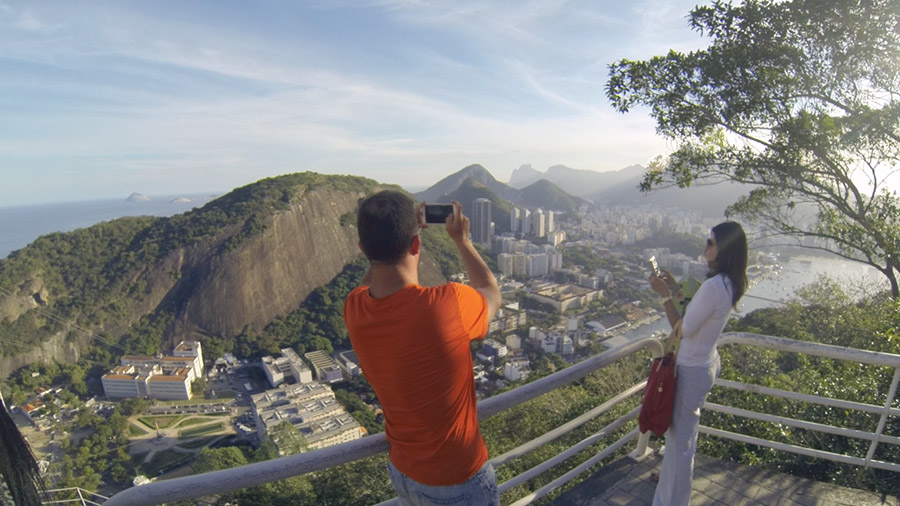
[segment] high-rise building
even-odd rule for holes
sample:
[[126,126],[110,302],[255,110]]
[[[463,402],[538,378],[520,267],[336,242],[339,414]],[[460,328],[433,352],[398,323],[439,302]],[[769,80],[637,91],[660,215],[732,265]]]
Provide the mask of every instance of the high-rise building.
[[510,212],[510,231],[514,233],[519,230],[520,220],[521,220],[520,215],[521,214],[519,208],[513,207]]
[[521,232],[525,235],[531,234],[532,222],[532,217],[530,209],[524,209],[522,213],[521,224]]
[[473,209],[471,225],[472,241],[484,245],[489,245],[491,238],[491,201],[484,198],[480,198],[473,201]]
[[548,234],[554,231],[554,214],[552,210],[548,210],[546,213],[546,231]]
[[538,208],[533,215],[532,224],[533,222],[533,228],[532,233],[537,237],[542,237],[546,236],[546,228],[545,217],[544,213],[542,209]]

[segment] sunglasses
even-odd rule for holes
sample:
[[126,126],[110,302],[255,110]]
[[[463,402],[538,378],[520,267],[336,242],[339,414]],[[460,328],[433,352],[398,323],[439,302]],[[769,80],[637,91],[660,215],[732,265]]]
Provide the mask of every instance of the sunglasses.
[[715,242],[713,240],[708,238],[706,241],[706,246],[709,247],[715,246]]

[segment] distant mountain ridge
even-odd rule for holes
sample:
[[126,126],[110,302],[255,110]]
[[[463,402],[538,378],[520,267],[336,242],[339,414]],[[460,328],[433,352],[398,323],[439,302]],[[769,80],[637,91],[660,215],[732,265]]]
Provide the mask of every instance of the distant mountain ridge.
[[697,210],[708,216],[724,216],[725,208],[750,191],[748,186],[729,183],[699,186],[683,189],[674,187],[655,190],[651,192],[640,192],[638,187],[646,171],[642,165],[632,165],[616,171],[601,172],[575,169],[561,165],[553,165],[544,174],[528,165],[524,165],[512,172],[510,186],[524,187],[542,179],[547,179],[569,194],[586,199],[596,204],[653,204],[663,207],[675,207],[688,210]]
[[570,213],[587,203],[584,199],[571,195],[551,181],[545,179],[536,181],[521,189],[517,189],[499,181],[483,166],[477,164],[468,166],[457,172],[446,177],[427,189],[414,195],[419,201],[436,202],[456,199],[468,207],[475,198],[491,198],[485,191],[513,206],[549,209]]
[[475,164],[466,167],[459,171],[444,178],[431,187],[414,195],[418,201],[435,202],[459,201],[463,206],[463,212],[471,217],[473,213],[473,201],[480,198],[485,198],[491,201],[491,220],[495,225],[495,234],[511,232],[510,213],[512,207],[551,210],[567,214],[575,214],[582,205],[588,204],[585,200],[567,193],[552,182],[545,179],[539,180],[521,189],[517,189],[498,181],[483,166]]

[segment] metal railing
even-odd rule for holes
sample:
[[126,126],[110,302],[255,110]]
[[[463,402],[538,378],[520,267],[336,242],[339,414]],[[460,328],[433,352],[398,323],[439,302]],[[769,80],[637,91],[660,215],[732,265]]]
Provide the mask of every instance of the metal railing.
[[782,390],[726,380],[716,379],[716,386],[769,395],[819,405],[872,413],[880,415],[878,424],[874,432],[861,431],[779,416],[769,415],[708,402],[704,404],[704,409],[782,425],[871,441],[865,458],[857,457],[767,440],[701,425],[700,429],[702,433],[750,444],[758,445],[811,457],[864,467],[900,472],[900,463],[886,462],[873,459],[879,443],[900,445],[900,437],[885,435],[884,430],[889,416],[900,417],[900,409],[891,407],[896,398],[900,376],[900,355],[853,349],[741,332],[724,334],[719,341],[719,346],[726,344],[752,345],[776,350],[893,368],[894,374],[883,405],[874,405]]
[[[749,418],[871,440],[870,452],[865,459],[785,444],[703,426],[700,431],[715,436],[775,448],[780,450],[862,466],[900,472],[900,464],[875,460],[873,456],[879,443],[900,444],[900,438],[883,435],[888,416],[900,416],[900,409],[892,408],[900,375],[900,355],[857,350],[746,333],[728,333],[721,338],[720,344],[750,345],[790,352],[796,352],[894,368],[895,373],[884,406],[877,406],[785,391],[717,379],[718,387],[735,388],[791,399],[876,413],[882,415],[875,432],[853,430],[768,415],[710,403],[704,408]],[[355,441],[315,451],[229,469],[142,485],[119,492],[106,502],[105,506],[132,505],[152,505],[226,493],[321,470],[387,452],[388,444],[382,433]],[[643,349],[650,349],[654,357],[663,353],[662,342],[646,337],[594,356],[554,374],[479,402],[478,411],[482,420],[568,384]],[[646,380],[632,386],[588,412],[525,444],[491,459],[493,466],[499,467],[549,442],[567,434],[633,396],[642,394]],[[635,428],[578,466],[544,486],[515,502],[513,506],[522,506],[544,496],[637,439],[636,449],[630,455],[638,459],[648,454],[649,433],[641,435]],[[531,479],[628,426],[638,416],[639,408],[635,408],[596,433],[573,445],[561,453],[499,485],[501,494]],[[392,504],[393,500],[381,504]]]
[[[102,506],[108,498],[97,493],[82,489],[79,487],[66,487],[68,488],[49,489],[45,492],[50,499],[43,502],[44,505],[67,504],[77,503],[83,506]],[[56,496],[64,496],[72,495],[74,497],[67,499],[52,499]]]

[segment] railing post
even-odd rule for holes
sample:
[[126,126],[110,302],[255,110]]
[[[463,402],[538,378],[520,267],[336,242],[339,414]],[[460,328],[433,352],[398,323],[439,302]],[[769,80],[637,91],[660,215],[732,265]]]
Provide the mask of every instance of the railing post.
[[884,410],[880,418],[879,423],[874,435],[875,436],[870,445],[866,458],[866,467],[868,467],[870,462],[874,456],[879,440],[882,435],[892,405],[897,393],[898,385],[898,381],[900,381],[900,367],[895,368],[895,373],[892,382],[885,404]]
[[[628,454],[629,457],[635,460],[641,460],[647,457],[653,453],[649,448],[649,441],[651,432],[647,431],[639,436],[635,450]],[[658,345],[648,347],[651,351],[653,359],[663,357],[665,350],[664,345],[662,340],[654,340]]]

